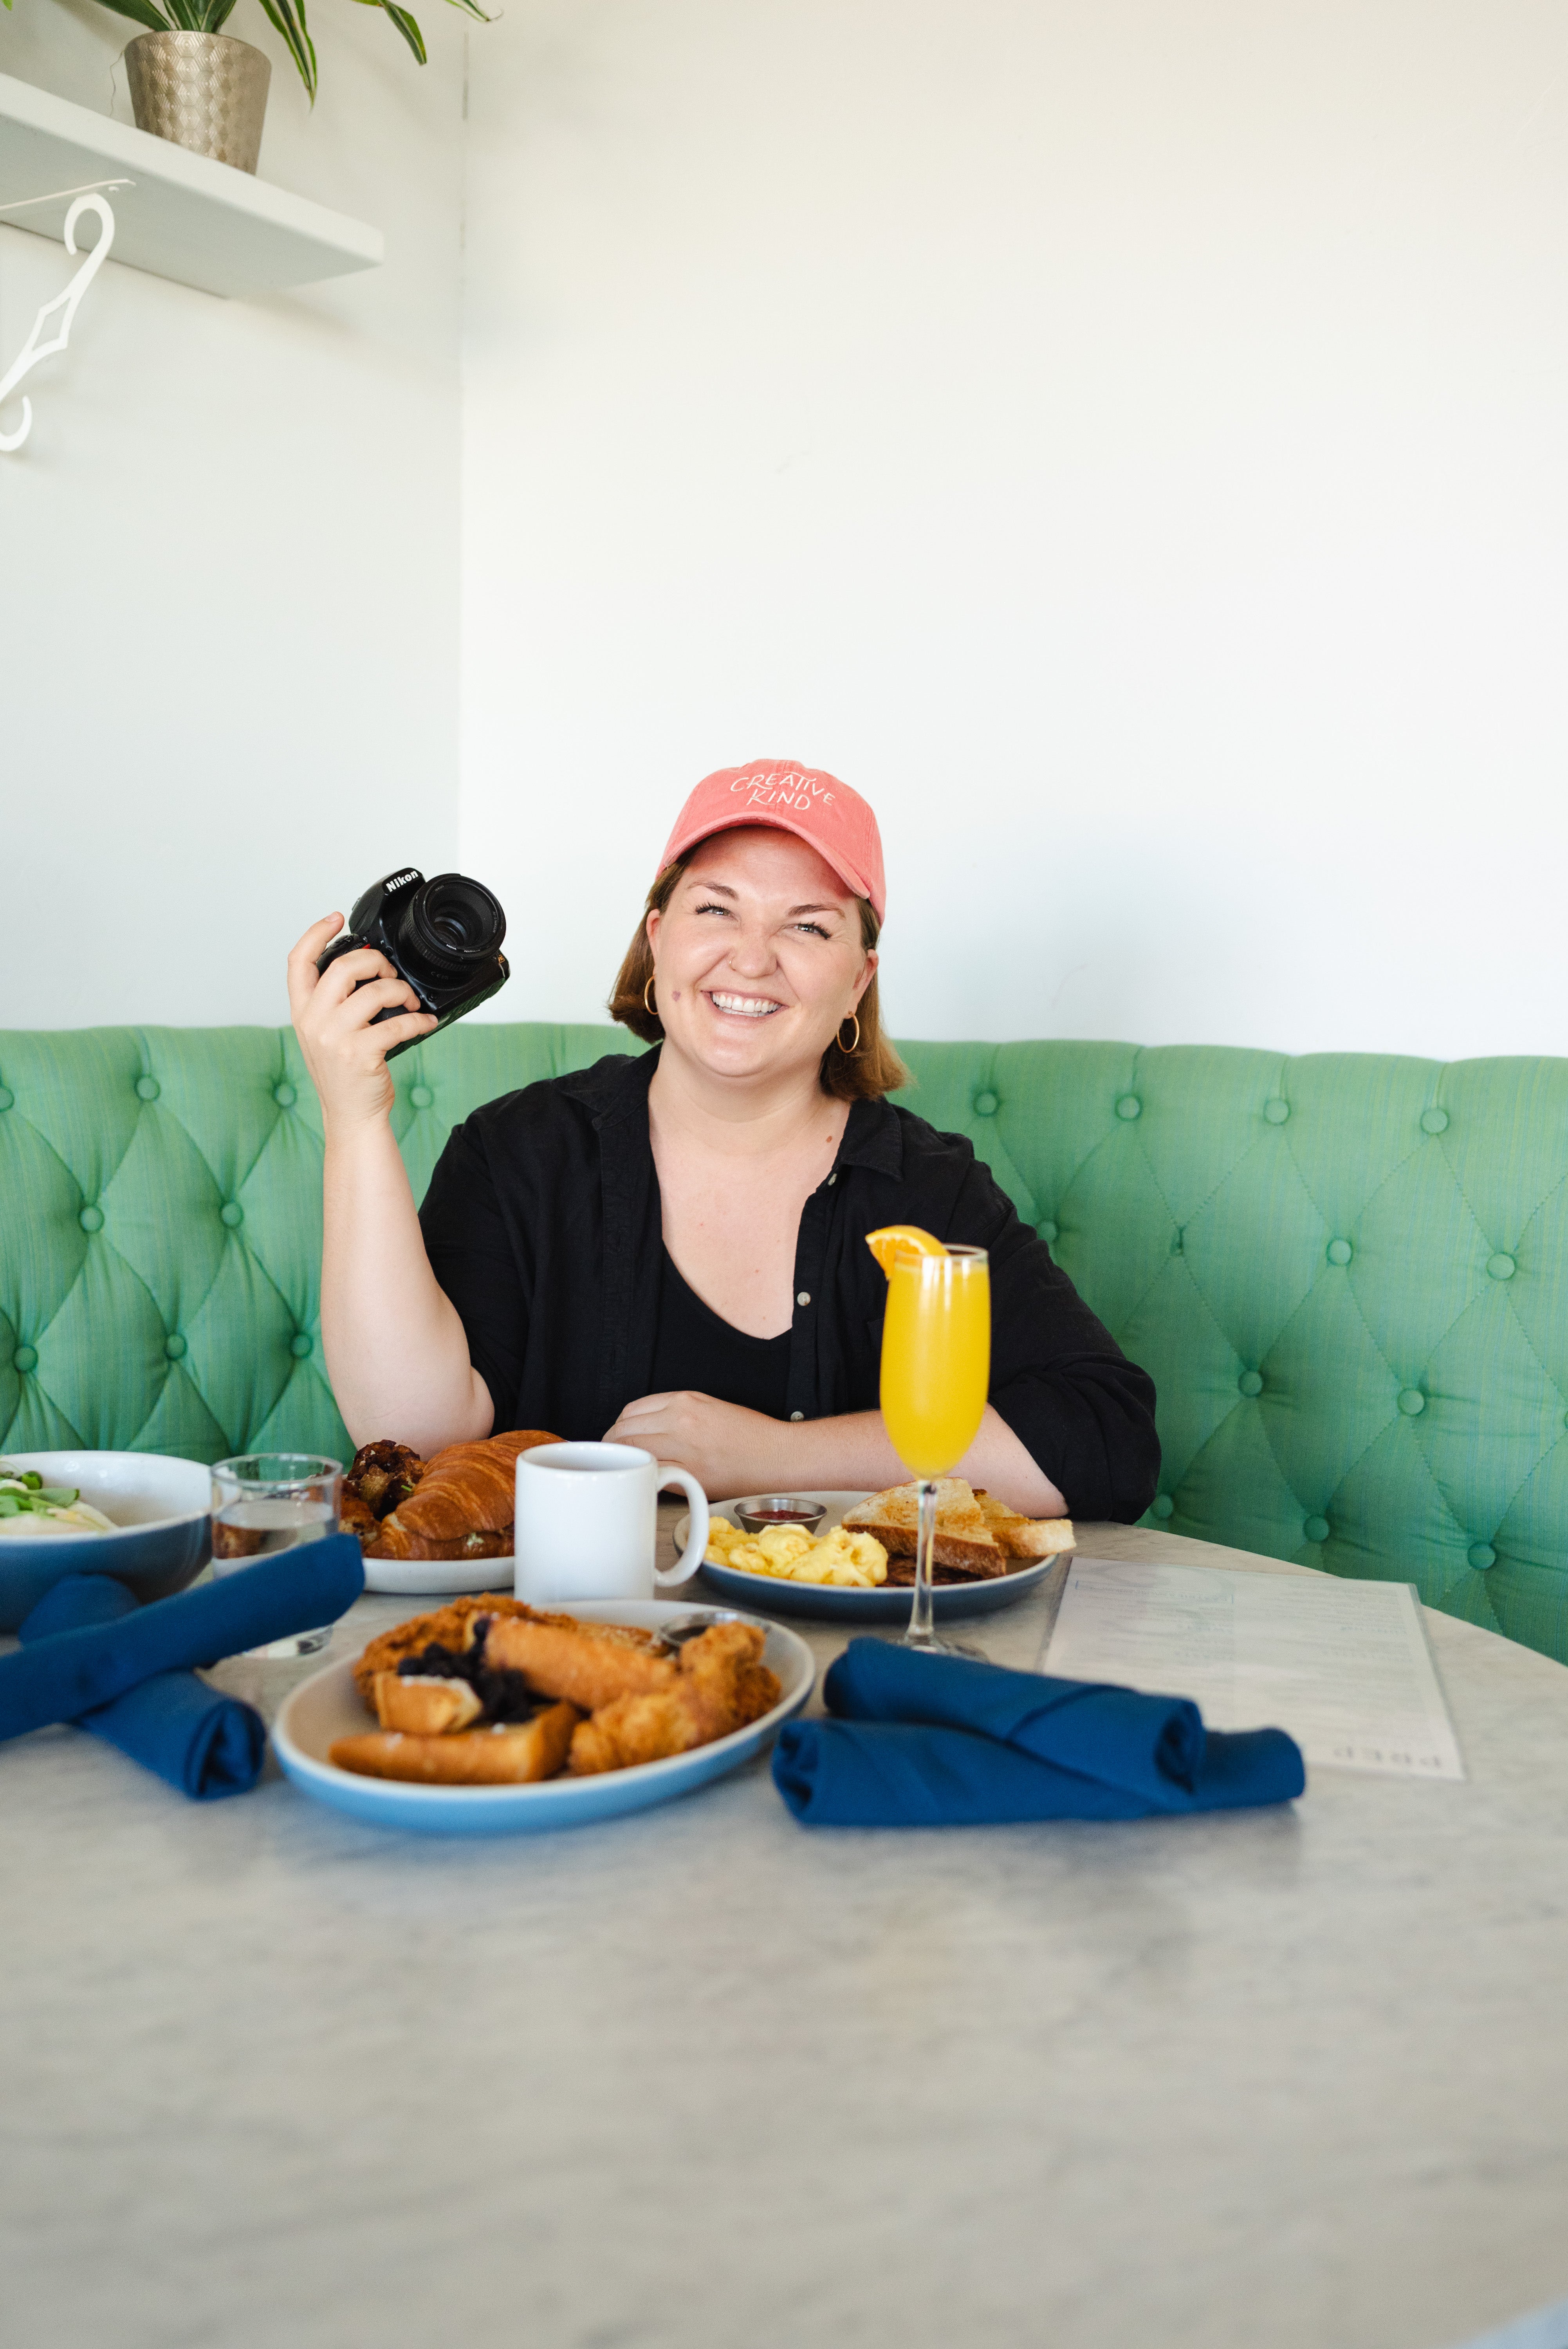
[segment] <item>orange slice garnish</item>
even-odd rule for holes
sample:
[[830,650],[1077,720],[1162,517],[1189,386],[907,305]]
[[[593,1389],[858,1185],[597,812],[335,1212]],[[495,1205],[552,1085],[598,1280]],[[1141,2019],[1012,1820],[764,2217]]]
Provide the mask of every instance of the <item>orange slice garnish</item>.
[[886,1276],[890,1278],[896,1256],[901,1251],[933,1257],[946,1256],[949,1252],[944,1244],[922,1228],[910,1226],[894,1226],[881,1228],[867,1236],[867,1244]]

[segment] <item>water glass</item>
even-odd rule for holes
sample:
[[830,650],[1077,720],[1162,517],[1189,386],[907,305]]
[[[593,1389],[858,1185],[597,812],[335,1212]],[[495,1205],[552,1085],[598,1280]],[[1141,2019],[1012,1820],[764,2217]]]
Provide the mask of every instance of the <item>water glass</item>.
[[[330,1536],[337,1529],[342,1471],[339,1463],[317,1454],[274,1453],[234,1456],[213,1466],[213,1572],[219,1577],[259,1557]],[[332,1625],[296,1633],[246,1653],[275,1659],[301,1657],[317,1652],[330,1641]]]

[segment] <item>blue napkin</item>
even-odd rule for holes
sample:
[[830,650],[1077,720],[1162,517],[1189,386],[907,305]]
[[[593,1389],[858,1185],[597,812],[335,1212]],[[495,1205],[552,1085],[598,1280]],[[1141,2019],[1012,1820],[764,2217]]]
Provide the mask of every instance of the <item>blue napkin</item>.
[[358,1543],[352,1535],[341,1534],[295,1547],[189,1590],[143,1607],[121,1619],[59,1632],[0,1658],[0,1741],[50,1723],[74,1721],[161,1672],[202,1665],[338,1619],[363,1591],[363,1563]]
[[787,1806],[806,1824],[867,1826],[982,1824],[1059,1817],[1125,1818],[1272,1804],[1300,1795],[1306,1781],[1300,1750],[1287,1734],[1272,1728],[1232,1734],[1206,1730],[1197,1705],[1185,1699],[1147,1695],[1116,1686],[1071,1682],[921,1652],[863,1637],[853,1641],[827,1673],[824,1692],[834,1720],[790,1723],[779,1733],[773,1761],[774,1777]]
[[[258,1781],[265,1752],[266,1726],[252,1706],[213,1690],[190,1671],[162,1671],[110,1702],[81,1714],[75,1724],[103,1739],[193,1799],[211,1799],[247,1791]],[[125,1586],[103,1573],[69,1576],[50,1588],[21,1625],[18,1636],[25,1645],[90,1626],[117,1622],[138,1611],[139,1602]]]

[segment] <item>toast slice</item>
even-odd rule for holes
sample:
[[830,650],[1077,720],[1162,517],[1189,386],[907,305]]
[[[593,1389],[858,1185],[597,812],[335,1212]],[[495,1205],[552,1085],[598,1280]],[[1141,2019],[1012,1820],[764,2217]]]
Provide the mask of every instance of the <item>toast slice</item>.
[[1008,1557],[1031,1560],[1059,1554],[1075,1547],[1075,1531],[1071,1518],[1031,1519],[1007,1507],[982,1488],[976,1488],[975,1498],[981,1510],[986,1526]]
[[[991,1578],[1007,1571],[1007,1554],[988,1526],[971,1485],[961,1478],[937,1479],[937,1519],[933,1562],[968,1578]],[[843,1522],[853,1532],[868,1532],[881,1542],[891,1557],[916,1555],[919,1518],[919,1494],[915,1483],[874,1494],[846,1514]]]

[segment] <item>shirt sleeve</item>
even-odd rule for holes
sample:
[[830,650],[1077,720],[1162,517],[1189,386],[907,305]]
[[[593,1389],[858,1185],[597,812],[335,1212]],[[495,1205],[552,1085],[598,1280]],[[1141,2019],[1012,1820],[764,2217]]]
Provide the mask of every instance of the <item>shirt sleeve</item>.
[[467,1337],[471,1364],[483,1380],[494,1406],[493,1430],[512,1428],[522,1374],[526,1330],[526,1303],[487,1153],[472,1120],[453,1129],[435,1169],[419,1216],[427,1256],[438,1283],[456,1309]]
[[1073,1517],[1132,1523],[1147,1510],[1156,1493],[1161,1454],[1155,1423],[1155,1387],[1147,1373],[1128,1360],[978,1159],[967,1173],[955,1204],[948,1237],[986,1247],[990,1257],[992,1320],[991,1402],[1064,1496]]

